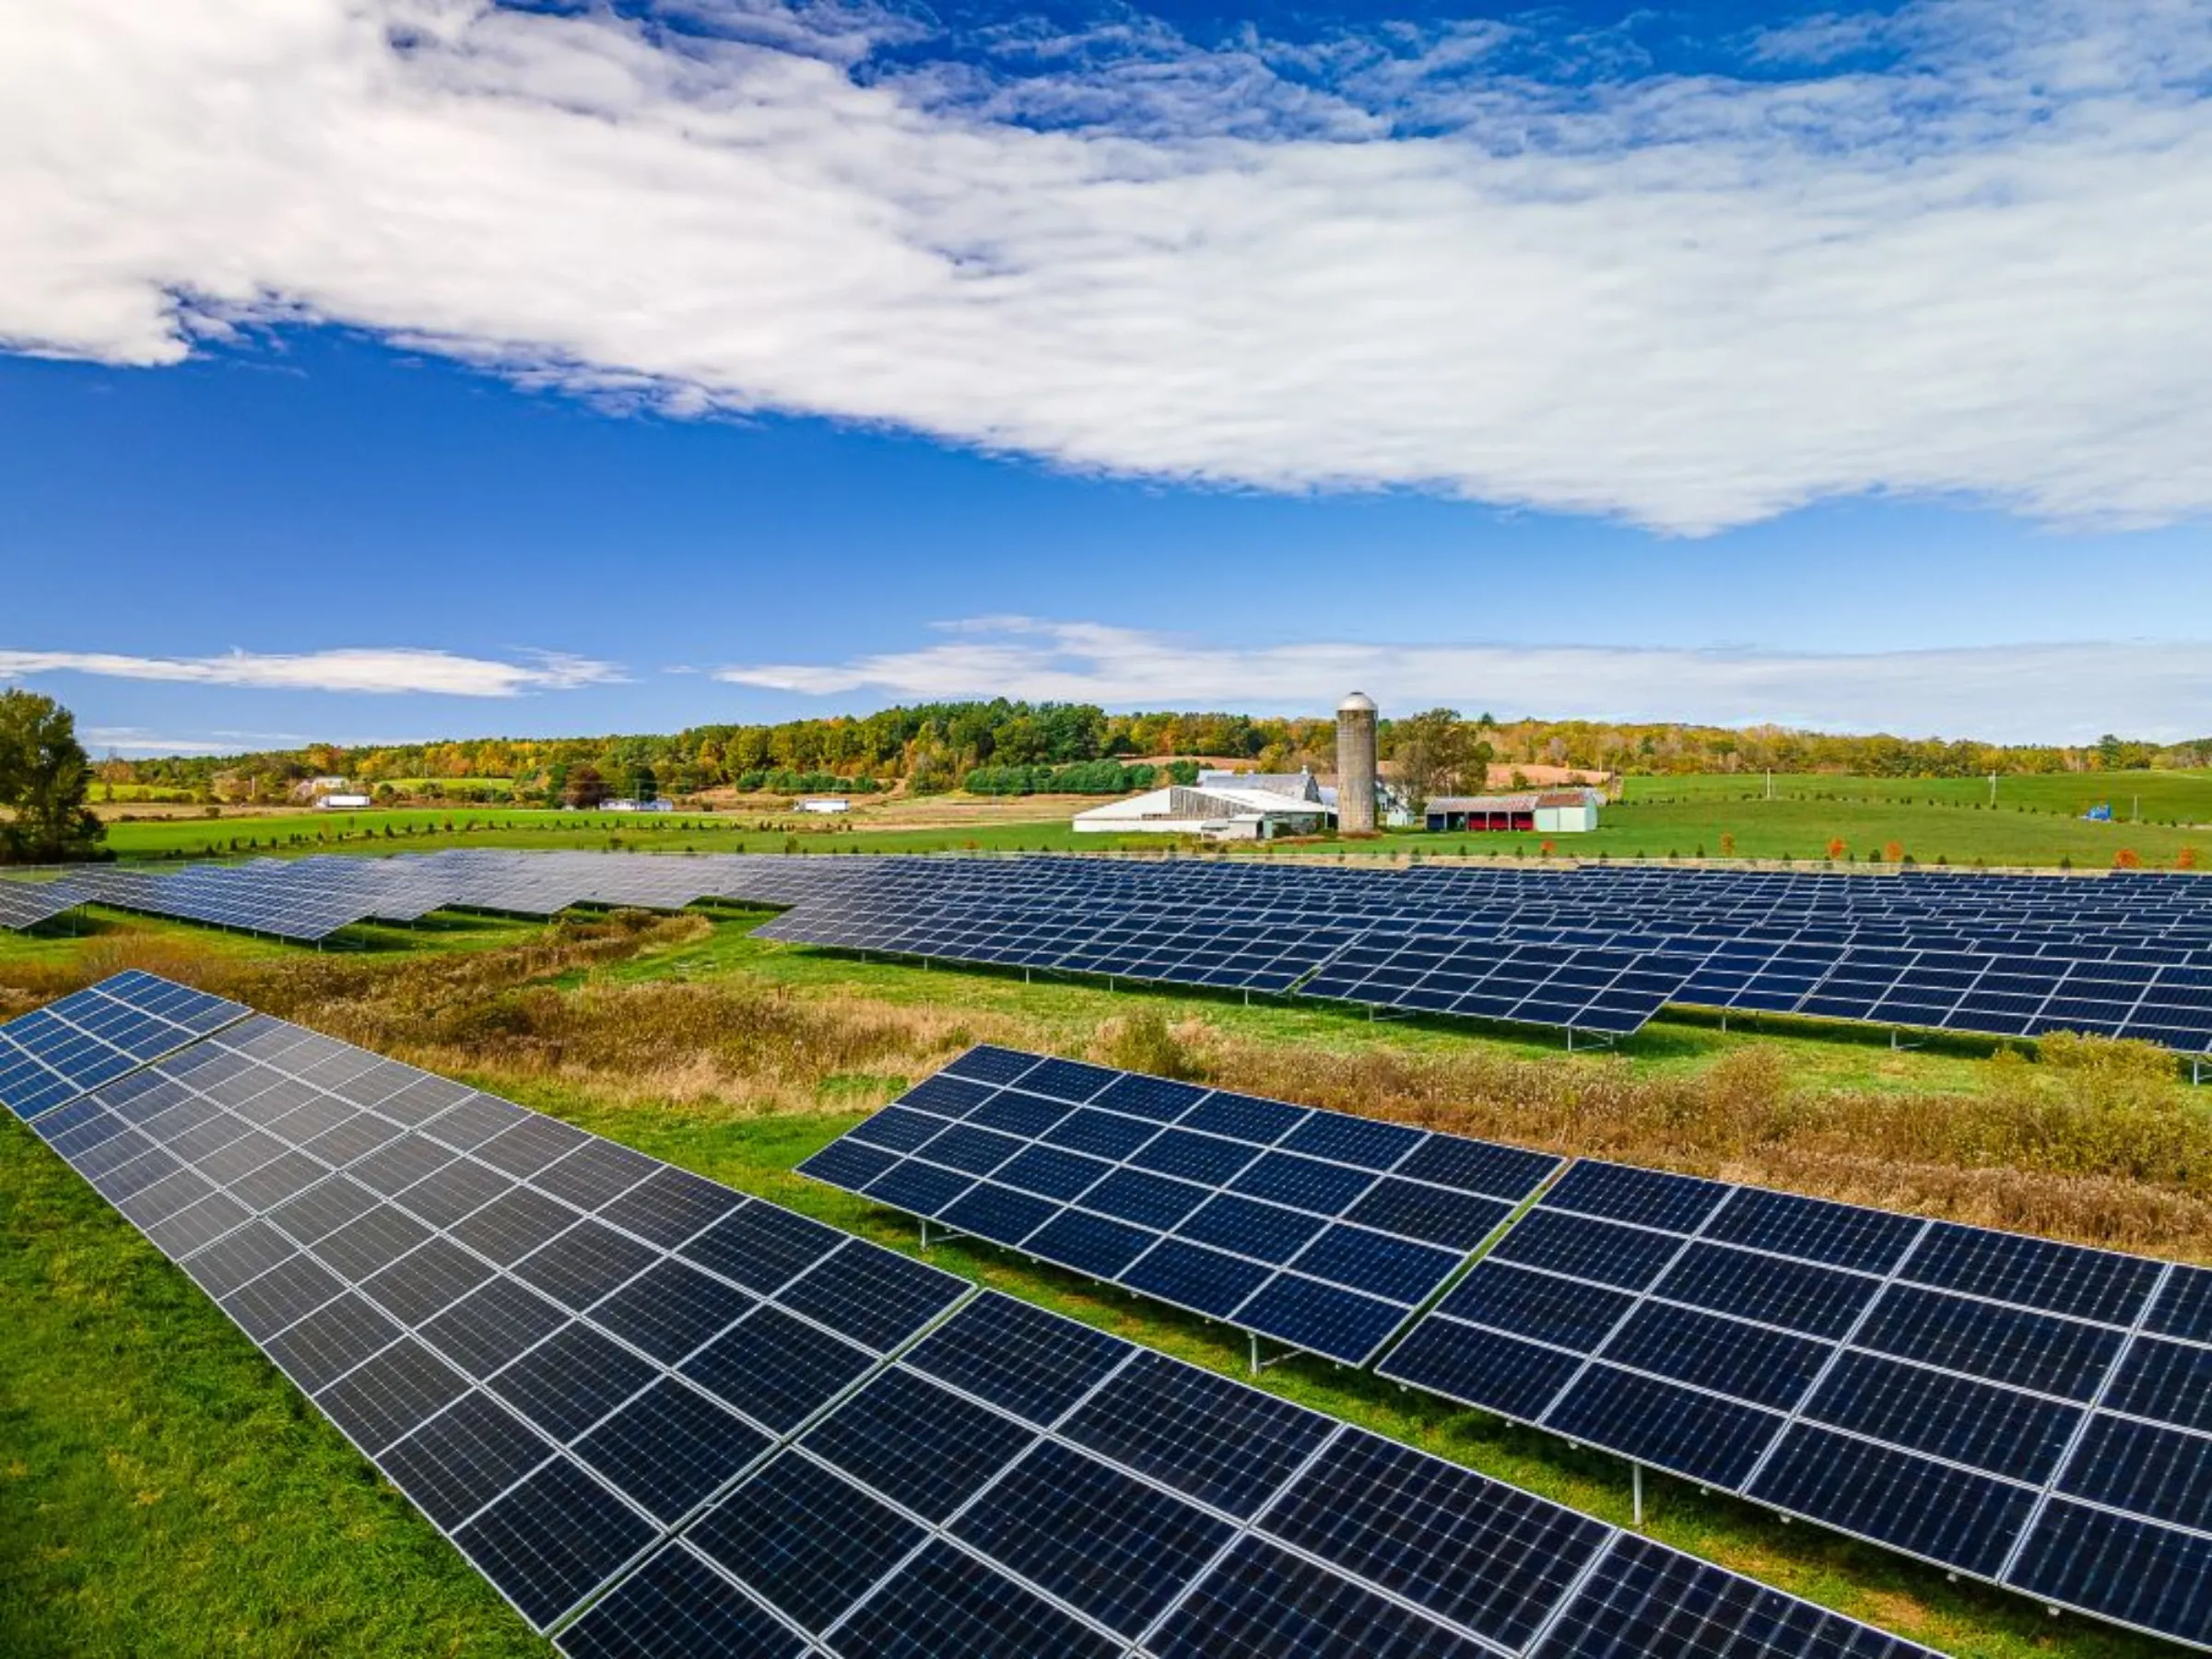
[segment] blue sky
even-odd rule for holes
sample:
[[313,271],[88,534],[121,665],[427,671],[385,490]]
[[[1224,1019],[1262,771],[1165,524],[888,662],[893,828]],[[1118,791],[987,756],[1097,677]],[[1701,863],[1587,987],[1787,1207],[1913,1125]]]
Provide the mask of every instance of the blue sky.
[[1,195],[24,206],[24,257],[0,266],[1,677],[62,696],[100,747],[154,749],[646,729],[992,693],[1317,712],[1354,683],[1402,709],[1792,723],[2051,739],[2211,732],[2212,401],[2202,224],[2212,222],[2212,7],[2187,0],[1921,5],[1791,17],[1739,6],[1394,10],[818,6],[712,0],[663,8],[187,0],[126,29],[93,0],[32,20],[0,78]]

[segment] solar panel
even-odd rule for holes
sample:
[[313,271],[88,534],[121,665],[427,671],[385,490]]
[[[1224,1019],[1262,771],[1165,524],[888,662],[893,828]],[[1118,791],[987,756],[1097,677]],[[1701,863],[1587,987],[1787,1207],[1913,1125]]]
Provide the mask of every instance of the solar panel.
[[1559,1164],[1549,1155],[1341,1113],[1214,1091],[1192,1084],[987,1047],[970,1052],[803,1164],[803,1172],[885,1204],[1307,1351],[1361,1364]]
[[67,880],[34,883],[0,879],[0,927],[23,933],[53,920],[86,902],[82,889]]
[[546,917],[582,903],[677,909],[708,896],[787,907],[765,935],[845,947],[1157,981],[1324,995],[1374,1007],[1520,1020],[1613,1037],[1634,1031],[1667,1001],[2020,1038],[2067,1030],[2142,1038],[2194,1055],[2212,1052],[2212,905],[2191,881],[1741,873],[1588,866],[1565,873],[1446,869],[1366,872],[1290,865],[1082,858],[678,856],[465,849],[422,857],[270,859],[151,874],[96,867],[67,878],[78,899],[312,942],[368,917],[409,921],[445,907]]
[[[1573,1167],[1377,1366],[1378,1372],[2052,1601],[2070,1584],[2046,1540],[2094,1508],[2099,1545],[2136,1573],[2185,1559],[2212,1517],[2190,1493],[2212,1490],[2212,1420],[2192,1395],[2212,1374],[2212,1349],[2155,1334],[2159,1307],[2184,1325],[2196,1287],[2167,1294],[2184,1269],[2123,1254],[1589,1160]],[[2212,1626],[2200,1621],[2143,1627],[2198,1645],[2212,1645]],[[2151,1590],[2124,1603],[2164,1618],[2187,1600]],[[2125,1621],[2110,1594],[2072,1604]]]
[[134,970],[125,971],[0,1027],[0,1100],[19,1117],[31,1121],[249,1014],[243,1006]]
[[[760,1465],[560,1633],[560,1647],[574,1657],[649,1652],[669,1631],[673,1653],[746,1653],[745,1641],[817,1641],[839,1653],[1041,1653],[1221,1655],[1315,1652],[1538,1655],[1690,1653],[1740,1659],[1727,1640],[1776,1631],[1761,1654],[1900,1659],[1924,1652],[1459,1467],[1000,1295],[987,1292],[959,1311],[781,1453]],[[1653,1630],[1608,1651],[1579,1645],[1606,1619],[1602,1594]],[[1709,1629],[1700,1618],[1717,1607],[1730,1618]]]
[[30,1033],[81,1033],[76,1053],[165,1054],[202,1026],[214,1033],[37,1117],[40,1135],[181,1266],[539,1630],[554,1627],[834,1398],[968,1294],[963,1281],[468,1089],[143,975],[112,982],[30,1023]]
[[[45,1118],[40,1132],[80,1169],[119,1147],[130,1155],[98,1176],[148,1231],[246,1185],[258,1169],[218,1183],[203,1168],[242,1144],[322,1171],[305,1188],[260,1192],[221,1235],[179,1248],[182,1265],[538,1629],[559,1628],[571,1653],[626,1652],[668,1630],[702,1653],[825,1636],[837,1652],[985,1651],[1217,1652],[1244,1630],[1392,1631],[1406,1652],[1552,1652],[1594,1586],[1627,1555],[1657,1548],[1270,1396],[994,1294],[959,1307],[959,1282],[735,1193],[712,1205],[689,1180],[591,1181],[559,1199],[476,1159],[515,1120],[506,1104],[394,1068],[300,1029],[253,1017]],[[1899,1654],[1918,1651],[1660,1550],[1657,1583],[1682,1582],[1684,1605],[1735,1597],[1763,1628],[1794,1631],[1773,1653]],[[504,1212],[535,1243],[503,1263],[472,1250],[447,1222],[461,1168],[534,1201]],[[370,1077],[406,1120],[368,1152],[329,1141],[333,1112],[385,1119],[335,1091]],[[2112,1273],[2036,1261],[2014,1292],[2046,1301],[2100,1296]],[[2064,1477],[2039,1512],[2055,1529],[2115,1495]],[[2159,1522],[2132,1546],[2153,1562],[2188,1528]],[[2171,1395],[2172,1369],[2144,1366],[2127,1399]],[[535,1288],[517,1269],[572,1239],[559,1268]],[[1052,1087],[1078,1094],[1097,1080],[1055,1069]],[[1974,1253],[1949,1252],[1929,1272],[1957,1275]],[[719,1288],[695,1318],[687,1310],[703,1278]],[[676,1364],[685,1340],[737,1315]],[[440,1154],[394,1155],[410,1135]],[[1087,1571],[1069,1536],[1096,1543]],[[661,1238],[619,1226],[632,1213]],[[2047,1548],[2021,1571],[2050,1571]]]

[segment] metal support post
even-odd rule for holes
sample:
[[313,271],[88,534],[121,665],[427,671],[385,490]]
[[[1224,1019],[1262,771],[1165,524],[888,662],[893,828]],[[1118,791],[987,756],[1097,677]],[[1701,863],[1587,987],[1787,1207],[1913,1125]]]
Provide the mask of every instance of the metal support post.
[[930,1249],[929,1223],[928,1218],[924,1217],[919,1219],[920,1238],[920,1246],[924,1253]]
[[1631,1462],[1633,1522],[1637,1528],[1642,1528],[1644,1522],[1643,1500],[1643,1470],[1641,1463]]

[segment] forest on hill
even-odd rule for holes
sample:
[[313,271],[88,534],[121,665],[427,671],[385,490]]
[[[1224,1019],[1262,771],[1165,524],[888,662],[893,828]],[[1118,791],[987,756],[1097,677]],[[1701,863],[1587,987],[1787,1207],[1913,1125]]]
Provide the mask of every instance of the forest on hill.
[[[1176,757],[1209,757],[1265,771],[1334,771],[1334,721],[1200,712],[1114,713],[1094,705],[997,700],[893,707],[863,716],[836,716],[758,724],[701,724],[670,734],[539,738],[487,737],[347,748],[329,744],[255,754],[105,760],[100,780],[209,795],[250,792],[264,799],[278,797],[302,779],[341,776],[359,787],[465,780],[497,781],[500,794],[517,800],[559,798],[580,769],[588,769],[618,793],[643,785],[676,797],[718,789],[906,788],[912,793],[946,792],[976,782],[1003,789],[1009,774],[1045,781],[1074,767],[1102,777],[1102,762],[1122,762],[1126,775]],[[1381,723],[1381,748],[1385,761],[1449,774],[1483,763],[1579,767],[1633,777],[1748,772],[1830,772],[1878,777],[1952,777],[2107,771],[2212,765],[2212,738],[2170,746],[2109,735],[2094,745],[2000,745],[1980,741],[1821,733],[1778,727],[1495,719],[1439,709]]]

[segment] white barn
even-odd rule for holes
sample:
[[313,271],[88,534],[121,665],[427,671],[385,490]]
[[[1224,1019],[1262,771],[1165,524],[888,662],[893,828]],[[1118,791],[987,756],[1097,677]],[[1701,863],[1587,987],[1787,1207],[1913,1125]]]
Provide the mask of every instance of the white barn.
[[1335,816],[1314,790],[1312,797],[1209,782],[1196,786],[1171,785],[1075,814],[1072,825],[1077,833],[1155,833],[1201,837],[1213,840],[1265,840],[1278,836],[1319,833],[1331,826]]

